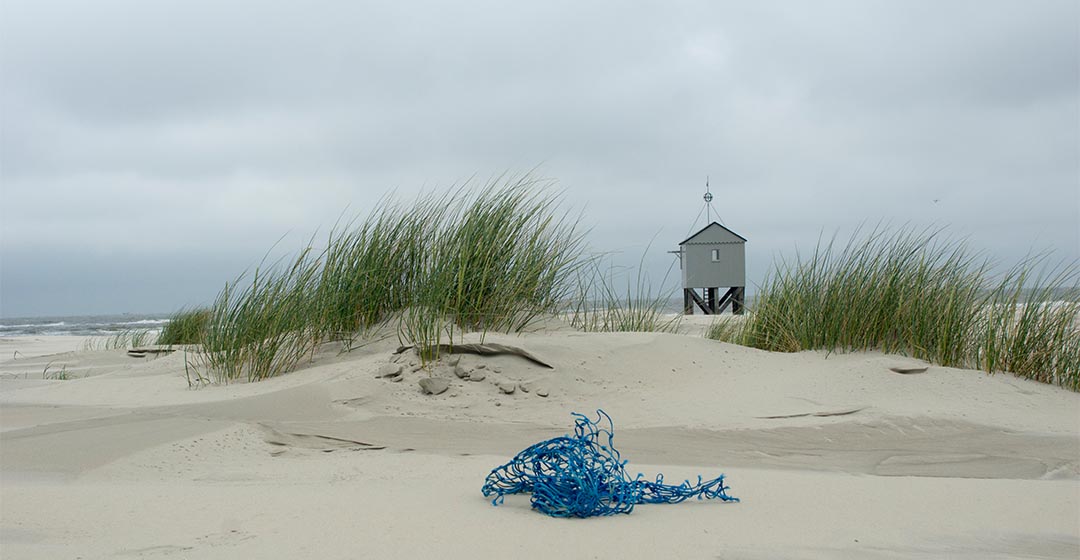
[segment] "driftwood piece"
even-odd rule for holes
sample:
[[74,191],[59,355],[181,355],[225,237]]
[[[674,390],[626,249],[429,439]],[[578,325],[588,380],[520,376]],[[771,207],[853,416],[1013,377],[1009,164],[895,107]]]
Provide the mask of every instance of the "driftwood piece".
[[173,352],[177,350],[177,348],[169,346],[146,346],[144,347],[138,347],[130,349],[129,348],[129,352],[152,353],[156,354],[165,353],[169,353]]
[[148,347],[138,347],[127,350],[127,355],[131,357],[142,358],[149,354],[169,354],[177,350],[174,348],[163,346],[150,346]]
[[436,351],[440,354],[458,354],[465,353],[485,356],[494,355],[515,355],[549,369],[554,369],[554,367],[525,350],[518,347],[494,343],[466,343],[462,344],[442,344],[427,346],[421,348],[411,345],[399,347],[394,354],[399,354],[413,348],[419,348],[417,352],[431,354]]

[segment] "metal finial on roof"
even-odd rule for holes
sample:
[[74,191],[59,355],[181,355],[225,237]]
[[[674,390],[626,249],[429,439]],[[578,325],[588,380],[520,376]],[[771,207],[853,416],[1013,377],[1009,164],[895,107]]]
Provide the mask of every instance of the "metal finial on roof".
[[687,236],[696,229],[702,214],[706,214],[706,224],[712,223],[712,213],[717,213],[717,220],[722,225],[724,225],[716,209],[711,205],[714,198],[710,188],[710,180],[709,176],[706,176],[706,191],[703,198],[705,202],[699,213],[690,227],[687,232]]
[[[712,207],[711,203],[713,199],[713,195],[711,193],[709,185],[709,178],[707,175],[706,180],[706,192],[704,196],[706,216],[706,222],[707,224],[712,222],[711,217],[711,213]],[[718,217],[719,220],[719,214]]]

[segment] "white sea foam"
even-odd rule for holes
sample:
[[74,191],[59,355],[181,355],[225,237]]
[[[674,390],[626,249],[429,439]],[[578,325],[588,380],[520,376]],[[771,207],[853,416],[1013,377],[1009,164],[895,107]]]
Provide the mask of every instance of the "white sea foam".
[[82,335],[86,336],[109,335],[130,330],[158,330],[169,322],[169,318],[161,314],[125,314],[123,315],[104,315],[32,318],[28,317],[0,319],[0,336],[48,335]]

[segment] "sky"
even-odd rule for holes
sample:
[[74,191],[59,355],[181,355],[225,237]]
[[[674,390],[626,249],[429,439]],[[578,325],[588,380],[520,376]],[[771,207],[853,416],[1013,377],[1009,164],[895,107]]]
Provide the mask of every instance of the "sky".
[[1080,3],[1067,0],[878,0],[642,2],[348,1],[117,1],[0,0],[0,317],[163,312],[209,303],[227,281],[258,262],[273,247],[294,250],[345,215],[362,215],[391,191],[398,200],[511,171],[555,180],[565,207],[581,213],[591,251],[607,254],[616,265],[644,263],[644,272],[658,285],[672,265],[672,251],[694,227],[708,178],[719,220],[747,239],[748,290],[761,283],[776,262],[834,235],[844,237],[860,226],[944,227],[948,235],[1004,264],[1044,251],[1061,261],[1080,260]]

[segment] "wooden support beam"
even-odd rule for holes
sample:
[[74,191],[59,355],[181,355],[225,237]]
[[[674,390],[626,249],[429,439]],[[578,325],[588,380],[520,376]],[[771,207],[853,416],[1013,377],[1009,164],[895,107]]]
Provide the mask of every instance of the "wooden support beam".
[[705,315],[719,314],[724,313],[730,305],[733,314],[742,315],[745,309],[745,287],[731,287],[718,299],[719,288],[703,288],[704,296],[698,294],[695,288],[684,288],[684,299],[683,306],[685,315],[693,315],[695,304]]
[[733,293],[732,298],[733,303],[732,307],[734,315],[742,315],[744,311],[745,301],[745,287],[737,287],[735,292]]
[[720,300],[718,304],[718,313],[723,313],[727,309],[728,305],[732,303],[732,299],[735,288],[729,288],[722,298]]
[[693,301],[706,315],[712,314],[709,308],[706,303],[701,296],[697,294],[696,290],[692,288],[684,288],[684,297],[690,297]]

